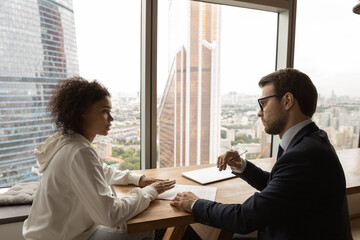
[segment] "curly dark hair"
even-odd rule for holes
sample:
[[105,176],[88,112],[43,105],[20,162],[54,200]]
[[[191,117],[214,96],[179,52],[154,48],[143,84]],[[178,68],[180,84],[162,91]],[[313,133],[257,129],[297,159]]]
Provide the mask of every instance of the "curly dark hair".
[[82,134],[83,119],[82,115],[96,102],[107,96],[111,96],[107,89],[96,80],[90,82],[79,76],[75,76],[59,82],[54,91],[48,106],[52,117],[58,129],[62,129],[65,134],[73,131]]

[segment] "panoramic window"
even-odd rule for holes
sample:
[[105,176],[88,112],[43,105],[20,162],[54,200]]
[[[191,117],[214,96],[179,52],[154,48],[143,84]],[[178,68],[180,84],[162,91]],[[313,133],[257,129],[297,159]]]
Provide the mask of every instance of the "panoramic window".
[[109,136],[96,138],[93,145],[107,164],[123,169],[140,169],[140,27],[141,1],[106,1],[106,5],[101,1],[57,0],[56,2],[48,0],[31,1],[2,1],[0,11],[0,93],[0,187],[9,187],[19,182],[39,180],[38,166],[34,151],[35,147],[41,143],[57,130],[50,119],[47,105],[55,85],[60,81],[72,76],[79,75],[89,80],[96,79],[107,87],[112,95],[114,121]]
[[319,96],[317,110],[313,117],[313,119],[318,126],[327,132],[330,141],[336,150],[359,147],[360,105],[360,98],[358,90],[360,86],[359,78],[360,76],[360,60],[359,56],[360,48],[360,32],[358,31],[360,24],[360,15],[354,14],[352,9],[356,2],[352,0],[336,1],[328,1],[324,0],[312,1],[306,1],[302,0],[297,2],[297,13],[294,67],[308,74],[317,88]]
[[[121,169],[139,169],[145,167],[144,163],[154,163],[153,153],[157,151],[156,167],[179,166],[214,163],[219,155],[230,149],[241,151],[247,150],[246,159],[270,157],[271,136],[266,134],[257,116],[258,108],[256,99],[262,94],[257,84],[261,77],[275,70],[279,57],[277,41],[279,13],[185,0],[158,1],[157,31],[149,24],[144,24],[152,18],[153,12],[143,6],[149,1],[121,1],[41,0],[18,1],[10,0],[1,2],[0,15],[0,59],[0,187],[9,187],[19,182],[40,180],[34,149],[57,130],[49,117],[47,105],[55,85],[60,81],[72,76],[79,75],[89,80],[96,79],[108,88],[112,96],[114,122],[108,136],[99,136],[92,143],[106,163]],[[151,40],[150,32],[157,32],[157,55],[151,55],[154,45],[141,39]],[[153,98],[157,99],[156,111],[146,105]],[[157,87],[155,97],[151,88],[141,89],[144,83]],[[151,114],[142,119],[148,107]],[[155,111],[158,119],[155,125],[153,118]],[[157,79],[151,78],[153,72],[157,72]],[[156,142],[153,129],[157,125]],[[147,28],[141,29],[143,23]],[[277,11],[278,6],[271,10]],[[147,16],[141,16],[145,11]]]
[[191,1],[175,0],[170,2],[166,1],[159,1],[158,12],[158,62],[157,66],[158,126],[158,152],[157,167],[167,167],[193,165],[215,163],[218,156],[228,150],[247,151],[246,158],[250,159],[270,157],[270,150],[271,136],[264,133],[261,121],[257,116],[258,110],[257,98],[261,95],[261,90],[257,84],[261,77],[275,70],[277,26],[277,13]]
[[106,2],[100,1],[88,1],[74,0],[74,11],[79,62],[79,71],[81,76],[89,80],[95,79],[107,87],[111,95],[113,120],[108,136],[102,136],[98,135],[93,141],[93,145],[104,162],[119,169],[140,169],[140,40],[141,1],[129,1],[107,0]]

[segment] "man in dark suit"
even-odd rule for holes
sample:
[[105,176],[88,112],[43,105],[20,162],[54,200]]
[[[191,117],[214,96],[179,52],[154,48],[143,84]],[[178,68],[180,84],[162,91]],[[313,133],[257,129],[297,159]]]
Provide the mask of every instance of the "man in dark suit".
[[306,74],[294,69],[288,68],[271,73],[260,80],[259,85],[262,89],[262,98],[258,99],[260,110],[258,114],[262,121],[266,132],[274,135],[279,134],[281,140],[280,143],[277,161],[270,172],[263,171],[252,163],[239,157],[237,151],[229,151],[218,158],[217,165],[220,171],[225,169],[228,164],[235,174],[246,181],[260,192],[255,193],[242,204],[223,204],[198,198],[197,196],[190,192],[179,193],[170,205],[192,213],[196,222],[202,223],[231,232],[245,234],[258,230],[258,239],[352,239],[349,220],[344,172],[334,149],[329,141],[326,133],[318,128],[311,118],[316,109],[317,101],[317,91],[310,78]]

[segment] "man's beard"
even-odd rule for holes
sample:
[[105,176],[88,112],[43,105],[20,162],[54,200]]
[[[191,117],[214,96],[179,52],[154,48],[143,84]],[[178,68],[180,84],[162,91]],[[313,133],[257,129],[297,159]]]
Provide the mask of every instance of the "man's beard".
[[270,124],[268,122],[268,126],[266,127],[265,128],[265,132],[268,134],[274,135],[278,135],[281,131],[282,132],[286,124],[286,123],[285,119],[279,119],[279,120]]

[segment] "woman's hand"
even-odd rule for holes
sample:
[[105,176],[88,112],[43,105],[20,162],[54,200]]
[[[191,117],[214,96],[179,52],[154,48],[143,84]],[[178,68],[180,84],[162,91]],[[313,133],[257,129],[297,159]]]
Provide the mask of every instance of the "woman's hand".
[[151,186],[152,186],[157,190],[158,194],[160,194],[166,191],[175,187],[176,180],[175,182],[175,180],[161,180],[163,181],[158,181],[151,184]]
[[[159,179],[151,178],[147,178],[145,175],[141,177],[139,181],[139,187],[141,187],[142,188],[147,186],[155,182],[159,181],[163,181],[166,179]],[[166,180],[168,180],[167,178]]]

